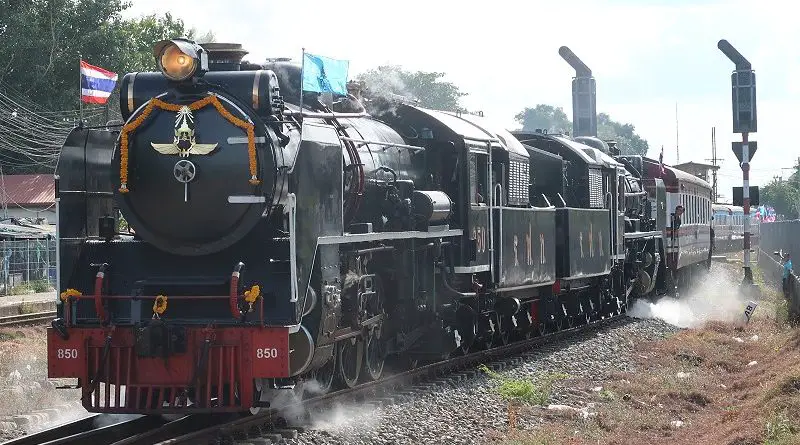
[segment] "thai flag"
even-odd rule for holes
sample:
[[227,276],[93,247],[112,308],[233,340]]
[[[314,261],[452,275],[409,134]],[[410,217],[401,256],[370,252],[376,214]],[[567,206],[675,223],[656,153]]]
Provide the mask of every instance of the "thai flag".
[[81,99],[83,103],[105,104],[110,96],[115,87],[118,78],[117,74],[96,66],[90,65],[82,60],[80,61],[81,91]]

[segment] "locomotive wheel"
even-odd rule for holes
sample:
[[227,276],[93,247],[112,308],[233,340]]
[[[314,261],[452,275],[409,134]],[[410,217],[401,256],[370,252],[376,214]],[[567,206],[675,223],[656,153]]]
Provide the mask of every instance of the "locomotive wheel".
[[382,324],[379,324],[370,331],[364,350],[365,355],[364,362],[364,366],[368,377],[372,380],[378,380],[382,375],[385,362],[385,353],[382,341],[381,342]]
[[477,317],[474,314],[471,309],[465,306],[460,306],[456,313],[457,320],[456,324],[461,340],[460,345],[457,351],[464,355],[468,354],[475,343],[477,338],[479,329]]
[[516,315],[517,322],[516,337],[523,340],[530,339],[533,335],[533,328],[530,318],[529,320],[530,315],[526,312]]
[[346,387],[351,388],[357,385],[362,367],[364,345],[362,340],[352,336],[352,338],[344,340],[338,343],[337,350],[337,380]]
[[586,325],[590,324],[591,320],[591,312],[586,310],[587,307],[591,306],[587,304],[588,305],[581,304],[580,307],[580,316],[579,314],[580,320],[580,324],[584,324]]
[[[485,319],[481,321],[481,338],[475,342],[477,349],[483,350],[487,350],[492,348],[496,336],[499,335],[498,329],[499,329],[498,323],[493,318],[493,314],[488,314]],[[491,332],[490,327],[493,327],[494,332]]]
[[336,376],[336,365],[337,357],[334,355],[322,367],[314,371],[312,378],[315,383],[316,381],[316,386],[307,392],[313,396],[327,394],[331,389],[333,385],[335,374]]
[[498,344],[503,346],[509,344],[513,330],[513,326],[512,322],[511,317],[498,317],[500,322],[498,327],[497,336]]

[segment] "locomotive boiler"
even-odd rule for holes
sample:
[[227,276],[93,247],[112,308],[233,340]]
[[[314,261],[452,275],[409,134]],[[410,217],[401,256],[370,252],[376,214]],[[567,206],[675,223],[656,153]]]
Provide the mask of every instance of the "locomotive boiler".
[[390,97],[363,102],[356,92],[333,103],[317,94],[300,94],[301,66],[280,59],[259,65],[241,61],[246,52],[237,45],[171,39],[160,42],[153,49],[159,72],[126,73],[120,84],[121,127],[75,128],[64,143],[57,170],[59,316],[48,330],[48,366],[50,378],[76,378],[88,411],[150,414],[258,410],[291,393],[298,397],[381,378],[387,365],[399,370],[625,313],[631,299],[665,291],[665,183],[615,155],[604,142],[537,133],[509,132],[480,116],[432,110]]

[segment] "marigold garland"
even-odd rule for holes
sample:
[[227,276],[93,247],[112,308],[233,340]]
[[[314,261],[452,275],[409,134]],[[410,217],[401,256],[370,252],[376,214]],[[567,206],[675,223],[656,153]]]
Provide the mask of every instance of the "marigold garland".
[[81,292],[71,288],[68,288],[67,290],[60,293],[60,296],[61,300],[66,302],[69,298],[78,298],[82,296]]
[[[152,98],[139,116],[131,122],[123,126],[120,135],[120,181],[121,185],[119,189],[120,193],[127,193],[129,190],[127,186],[128,178],[128,140],[129,134],[136,130],[149,116],[155,108],[173,112],[178,112],[182,106],[165,102],[157,98]],[[257,170],[254,125],[232,115],[221,103],[216,95],[211,95],[190,104],[189,108],[194,112],[210,104],[230,123],[245,130],[248,138],[248,148],[249,168],[251,176],[249,182],[254,185],[258,185],[261,181],[257,178]]]

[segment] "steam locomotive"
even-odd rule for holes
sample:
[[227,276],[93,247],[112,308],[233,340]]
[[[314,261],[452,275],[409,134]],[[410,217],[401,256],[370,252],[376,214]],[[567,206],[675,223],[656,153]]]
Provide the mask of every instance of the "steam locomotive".
[[392,98],[363,99],[358,90],[334,104],[321,94],[300,94],[301,66],[285,59],[257,65],[241,61],[246,52],[236,45],[173,39],[156,43],[154,53],[160,72],[128,73],[120,83],[121,128],[75,128],[64,144],[56,171],[58,226],[58,315],[48,330],[48,366],[50,378],[77,378],[85,408],[92,412],[142,413],[255,412],[289,393],[323,392],[381,378],[386,367],[399,370],[623,314],[634,299],[670,292],[687,276],[710,265],[710,185],[644,156],[620,156],[613,141],[501,129],[480,116],[432,110]]

